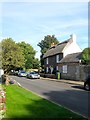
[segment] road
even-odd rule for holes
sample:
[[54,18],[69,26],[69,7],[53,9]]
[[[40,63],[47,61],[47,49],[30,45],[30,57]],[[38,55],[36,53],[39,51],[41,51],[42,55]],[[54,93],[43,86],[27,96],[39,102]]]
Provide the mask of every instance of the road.
[[61,105],[71,110],[84,116],[88,118],[89,112],[89,108],[88,106],[89,102],[88,102],[89,100],[90,92],[84,91],[86,90],[81,89],[81,87],[78,87],[78,85],[69,84],[60,82],[52,81],[48,80],[34,79],[28,79],[24,77],[10,76],[11,79],[15,80],[21,84],[21,86],[23,86],[25,88],[38,94],[49,100]]

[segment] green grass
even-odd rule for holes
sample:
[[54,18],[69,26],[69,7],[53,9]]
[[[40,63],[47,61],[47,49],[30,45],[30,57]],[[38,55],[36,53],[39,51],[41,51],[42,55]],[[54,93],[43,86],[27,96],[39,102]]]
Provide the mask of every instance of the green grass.
[[71,120],[71,119],[75,120],[76,119],[80,120],[80,119],[82,120],[82,117],[64,108],[52,103],[51,102],[44,99],[22,88],[15,85],[8,85],[10,86],[6,86],[6,118],[61,118],[67,120],[65,119],[69,119]]

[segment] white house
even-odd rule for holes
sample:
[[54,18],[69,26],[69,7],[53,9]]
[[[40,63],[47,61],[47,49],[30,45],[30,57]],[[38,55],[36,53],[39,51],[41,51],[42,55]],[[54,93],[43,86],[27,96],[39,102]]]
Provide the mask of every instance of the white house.
[[77,35],[73,34],[69,36],[71,37],[70,38],[67,44],[62,51],[63,53],[63,57],[64,57],[69,54],[81,52],[83,51],[81,49],[76,42],[76,36]]
[[68,55],[70,54],[79,53],[83,51],[81,49],[76,42],[76,36],[77,35],[73,34],[69,36],[71,37],[65,41],[53,46],[50,48],[49,49],[44,55],[43,57],[44,59],[44,67],[47,74],[49,72],[50,68],[53,68],[53,70],[58,70],[60,62],[60,61]]

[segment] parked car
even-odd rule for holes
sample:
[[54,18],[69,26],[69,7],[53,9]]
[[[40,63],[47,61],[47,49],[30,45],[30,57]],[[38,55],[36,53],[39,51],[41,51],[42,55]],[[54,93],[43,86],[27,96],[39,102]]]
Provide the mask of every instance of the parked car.
[[84,89],[88,91],[90,91],[90,74],[86,77],[86,81],[84,83]]
[[27,75],[26,71],[22,70],[24,71],[19,71],[18,76],[21,77],[26,77]]
[[14,75],[18,75],[19,71],[14,71],[13,75],[14,73]]
[[31,72],[27,74],[27,78],[31,78],[40,79],[40,75],[38,73],[34,72]]

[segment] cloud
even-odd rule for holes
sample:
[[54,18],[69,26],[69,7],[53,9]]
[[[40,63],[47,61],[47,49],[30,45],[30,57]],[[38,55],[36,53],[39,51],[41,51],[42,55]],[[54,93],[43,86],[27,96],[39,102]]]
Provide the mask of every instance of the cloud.
[[43,3],[44,2],[29,2],[25,1],[27,2],[14,2],[1,3],[3,4],[2,9],[3,13],[1,17],[3,21],[2,22],[4,23],[0,23],[3,25],[3,36],[1,37],[11,37],[18,42],[24,40],[29,43],[38,51],[37,56],[39,56],[40,52],[40,50],[38,46],[37,47],[37,43],[41,41],[41,40],[45,38],[43,37],[49,34],[51,35],[53,34],[57,37],[60,42],[65,40],[69,38],[72,33],[75,33],[77,36],[77,40],[80,46],[82,43],[81,39],[83,38],[84,44],[85,46],[85,37],[87,36],[88,32],[88,4],[86,3],[76,3],[61,2],[63,3],[57,2],[47,2],[47,1]]

